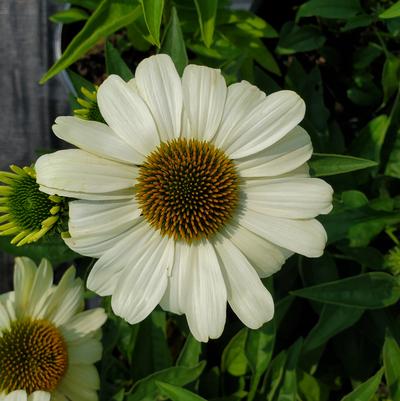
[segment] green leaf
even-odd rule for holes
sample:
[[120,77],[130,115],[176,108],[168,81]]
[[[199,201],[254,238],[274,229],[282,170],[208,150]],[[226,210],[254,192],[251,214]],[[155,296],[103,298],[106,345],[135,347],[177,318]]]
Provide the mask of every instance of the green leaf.
[[66,49],[60,59],[56,61],[46,74],[41,78],[40,83],[42,84],[76,61],[88,51],[100,40],[132,22],[141,15],[141,9],[140,5],[135,5],[135,1],[129,0],[103,0],[102,2],[87,21],[85,25],[79,33],[75,36]]
[[95,91],[96,89],[95,85],[78,74],[72,70],[68,69],[67,73],[78,96],[80,96],[82,87],[83,88],[85,88],[91,92]]
[[377,166],[377,163],[374,161],[355,157],[351,156],[331,154],[314,153],[309,163],[311,170],[311,175],[317,177],[335,175]]
[[[236,29],[229,26],[223,29],[224,40],[222,42],[226,43],[224,53],[220,52],[222,57],[218,57],[223,60],[228,59],[245,61],[249,61],[249,59],[253,59],[265,69],[275,74],[280,76],[281,74],[279,67],[273,55],[259,38],[250,38],[243,35]],[[208,50],[215,51],[215,48],[218,48],[221,40],[217,40],[214,47]]]
[[358,14],[363,13],[359,0],[311,0],[301,5],[297,13],[296,19],[303,17],[317,16],[320,17],[338,19],[346,19],[354,17]]
[[278,37],[278,34],[274,28],[268,23],[263,19],[256,15],[248,11],[242,10],[224,10],[224,13],[220,13],[217,19],[217,25],[228,24],[235,24],[236,29],[242,31],[245,36],[250,36],[260,38],[273,38]]
[[31,258],[38,264],[44,258],[48,259],[54,267],[55,266],[63,262],[71,261],[79,256],[65,245],[64,241],[57,237],[46,237],[32,244],[21,246],[15,246],[10,243],[11,237],[0,237],[0,249],[6,253],[16,256],[25,256]]
[[384,11],[379,15],[379,18],[384,19],[388,19],[400,17],[400,1],[398,1],[390,7]]
[[135,21],[131,23],[126,27],[126,31],[129,42],[131,43],[133,47],[141,52],[148,52],[152,44],[150,36],[143,15],[140,15]]
[[383,94],[381,89],[376,83],[375,77],[370,73],[366,71],[359,71],[353,76],[353,82],[349,89],[348,88],[346,92],[349,99],[355,104],[362,107],[377,106],[381,100]]
[[381,151],[390,123],[390,121],[387,115],[381,115],[370,120],[366,127],[361,130],[360,134],[351,145],[350,151],[351,153],[364,158],[375,161],[379,164]]
[[[136,325],[132,326],[124,320],[119,318],[116,322],[116,328],[110,336],[112,338],[106,340],[111,340],[111,345],[115,338],[118,342],[118,347],[130,364],[132,364],[133,353],[138,335],[140,327],[140,325]],[[107,346],[109,345],[107,342]]]
[[66,24],[75,22],[88,19],[89,18],[89,14],[84,10],[79,8],[68,8],[70,9],[63,10],[53,14],[49,17],[49,20],[56,23],[61,23]]
[[116,50],[108,40],[105,47],[105,52],[106,70],[108,75],[115,74],[119,76],[126,81],[128,81],[133,78],[133,74],[129,67],[125,63],[117,49]]
[[207,400],[190,391],[186,389],[169,384],[157,381],[156,383],[160,390],[162,395],[166,396],[173,401],[207,401]]
[[275,326],[274,321],[270,321],[257,330],[249,330],[247,336],[245,344],[245,354],[248,362],[253,374],[260,376],[265,372],[271,360],[273,352],[275,340]]
[[371,272],[331,282],[321,284],[297,290],[291,292],[291,294],[319,302],[357,308],[374,309],[382,308],[396,303],[400,297],[400,286],[398,281],[392,275],[382,272]]
[[279,67],[273,55],[263,43],[258,39],[254,39],[247,43],[247,49],[252,57],[265,69],[279,76],[281,75]]
[[285,366],[287,358],[287,351],[284,350],[277,355],[274,359],[271,364],[270,382],[269,391],[267,396],[267,400],[270,401],[277,399],[275,396],[281,384],[284,374],[285,370]]
[[390,177],[400,178],[400,129],[399,129],[396,136],[395,141],[393,145],[390,153],[389,158],[385,171],[385,175],[392,176]]
[[255,393],[256,393],[258,385],[262,376],[267,369],[272,357],[275,341],[275,321],[273,320],[263,325],[259,330],[248,330],[248,333],[245,345],[245,351],[246,357],[253,374],[251,380],[249,395],[248,399],[253,399]]
[[[382,229],[386,226],[400,223],[400,213],[391,213],[373,210],[369,207],[363,206],[364,207],[353,208],[335,209],[328,215],[320,216],[319,220],[322,222],[328,234],[328,242],[332,243],[341,239],[348,237],[351,230],[354,239],[354,235],[359,235],[360,233],[355,234],[355,231],[358,230],[360,225],[364,225],[366,223],[371,223],[374,225],[379,225],[380,229]],[[368,231],[363,234],[368,236]]]
[[373,43],[369,43],[368,45],[360,48],[355,51],[353,57],[353,67],[356,69],[362,70],[368,67],[375,60],[382,54],[382,49],[378,47]]
[[166,317],[165,312],[159,309],[156,309],[144,320],[140,323],[140,327],[138,335],[132,357],[133,361],[141,360],[141,364],[135,363],[132,364],[132,376],[135,378],[142,378],[153,372],[168,368],[172,365],[172,360],[167,342],[166,333]]
[[288,351],[282,383],[278,394],[277,401],[296,401],[297,391],[297,375],[296,371],[299,357],[302,347],[303,340],[300,337],[289,349]]
[[143,379],[136,382],[132,389],[132,393],[127,397],[127,401],[152,401],[160,395],[160,391],[157,386],[157,382],[162,382],[179,386],[183,386],[197,379],[205,368],[205,362],[202,362],[194,367],[185,367],[181,366],[173,367],[154,373]]
[[159,53],[165,53],[169,55],[172,59],[179,74],[182,75],[184,69],[188,63],[188,59],[184,39],[181,28],[177,12],[175,7],[172,7],[170,20],[168,25],[166,29],[166,33]]
[[79,7],[83,7],[88,9],[90,10],[94,10],[99,4],[101,0],[56,0],[57,2],[64,3],[68,3],[74,5],[78,5]]
[[321,383],[314,377],[306,372],[302,371],[298,371],[298,392],[301,400],[308,401],[327,401],[329,393],[327,387]]
[[346,22],[345,26],[341,28],[341,31],[344,32],[350,31],[350,30],[368,26],[372,24],[374,22],[374,18],[372,16],[365,14],[357,16],[353,17],[352,17],[346,20]]
[[398,344],[391,334],[387,332],[383,348],[383,358],[385,374],[386,379],[390,394],[393,401],[397,401],[400,400],[400,348]]
[[199,359],[201,352],[201,343],[194,338],[192,334],[189,334],[176,362],[176,365],[179,366],[193,367],[199,363]]
[[376,374],[366,381],[358,386],[353,391],[342,398],[341,401],[372,401],[380,385],[383,373],[383,368],[381,368]]
[[247,369],[247,361],[245,351],[246,340],[248,333],[247,328],[243,328],[233,337],[225,348],[222,355],[221,367],[222,371],[226,371],[235,376],[242,376],[246,373]]
[[158,47],[160,47],[160,29],[164,7],[164,0],[140,0],[142,7],[143,12],[145,21],[150,34],[151,42]]
[[285,78],[287,88],[295,91],[304,99],[306,106],[306,114],[304,119],[301,124],[311,136],[314,148],[317,151],[324,151],[331,150],[329,128],[327,123],[330,113],[324,103],[324,95],[322,77],[318,66],[315,66],[308,74],[295,58],[291,63]]
[[383,68],[382,77],[382,84],[384,97],[383,100],[383,104],[386,104],[391,97],[395,94],[398,89],[399,85],[400,77],[400,59],[393,55],[389,55],[391,56],[387,57]]
[[304,26],[300,27],[292,22],[287,22],[282,28],[279,37],[279,41],[276,50],[277,54],[286,55],[318,49],[322,47],[326,40],[325,36],[321,34],[320,30],[311,26]]
[[304,342],[303,352],[308,352],[321,346],[337,334],[356,323],[360,318],[364,311],[363,309],[332,305],[328,305],[324,305],[318,322],[309,333]]
[[213,41],[213,38],[218,5],[218,0],[194,0],[198,16],[201,33],[202,39],[206,47],[210,47]]

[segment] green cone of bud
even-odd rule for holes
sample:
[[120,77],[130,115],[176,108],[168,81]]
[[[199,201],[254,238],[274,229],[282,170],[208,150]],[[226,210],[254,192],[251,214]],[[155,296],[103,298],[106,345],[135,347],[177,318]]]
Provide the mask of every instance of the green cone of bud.
[[97,102],[97,87],[93,92],[84,87],[81,87],[81,97],[77,97],[76,100],[82,108],[77,109],[73,110],[75,116],[86,120],[102,122],[103,123],[105,122],[100,112]]
[[39,186],[36,181],[36,174],[34,169],[30,167],[20,167],[12,165],[9,172],[0,171],[0,236],[13,236],[11,243],[19,246],[37,241],[44,236],[55,231],[62,232],[67,218],[67,201],[62,197],[53,195],[51,196],[40,191]]

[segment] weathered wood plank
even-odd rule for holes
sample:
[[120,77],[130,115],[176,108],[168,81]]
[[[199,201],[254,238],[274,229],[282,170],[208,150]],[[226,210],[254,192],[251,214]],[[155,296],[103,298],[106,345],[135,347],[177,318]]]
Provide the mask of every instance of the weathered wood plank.
[[[51,125],[57,115],[68,114],[67,96],[61,83],[57,78],[42,87],[37,82],[52,63],[54,54],[53,45],[55,26],[48,20],[48,16],[61,7],[46,0],[0,0],[0,132],[0,169],[4,170],[9,164],[28,165],[37,158],[37,150],[55,147],[56,142],[55,138],[51,133]],[[0,252],[0,292],[10,288],[12,257]]]

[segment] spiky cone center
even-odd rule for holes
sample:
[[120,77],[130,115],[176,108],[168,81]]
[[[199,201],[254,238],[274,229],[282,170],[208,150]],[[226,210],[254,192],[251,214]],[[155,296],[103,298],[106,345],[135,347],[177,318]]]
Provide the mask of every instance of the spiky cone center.
[[20,389],[26,390],[28,394],[40,390],[50,392],[56,389],[61,380],[64,376],[68,367],[68,358],[67,347],[64,339],[58,329],[48,321],[27,319],[12,322],[9,329],[4,330],[0,335],[0,392],[8,393]]
[[80,108],[74,109],[74,116],[87,120],[100,122],[105,123],[98,106],[97,99],[97,87],[95,87],[95,90],[91,91],[84,87],[81,87],[81,97],[76,98],[77,103],[82,107]]
[[136,194],[142,213],[149,223],[162,234],[178,240],[183,240],[190,243],[195,240],[208,239],[223,228],[232,217],[239,203],[239,177],[233,161],[227,157],[225,153],[209,142],[192,139],[181,138],[162,143],[145,159],[144,163],[140,166]]
[[36,176],[35,172],[32,168],[28,167],[21,168],[16,166],[11,166],[12,172],[0,172],[0,180],[4,185],[0,185],[0,235],[15,235],[11,242],[20,245],[33,242],[39,239],[53,229],[56,225],[60,224],[60,216],[65,215],[66,203],[63,197],[51,196],[40,191],[39,186],[36,181]]

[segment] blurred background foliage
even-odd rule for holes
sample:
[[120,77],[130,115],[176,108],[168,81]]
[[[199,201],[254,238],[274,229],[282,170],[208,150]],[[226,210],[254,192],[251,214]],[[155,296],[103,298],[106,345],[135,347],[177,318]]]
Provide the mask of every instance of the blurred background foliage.
[[[258,86],[268,94],[282,88],[296,90],[307,104],[306,117],[301,124],[311,135],[315,153],[310,163],[312,175],[324,177],[334,188],[334,211],[320,219],[328,232],[329,244],[324,255],[316,260],[293,255],[279,272],[264,282],[274,295],[276,311],[274,320],[256,331],[245,328],[229,310],[223,337],[201,345],[190,335],[184,318],[157,309],[141,324],[131,326],[112,314],[108,298],[103,301],[110,317],[104,332],[104,357],[100,365],[102,400],[127,401],[161,400],[188,401],[210,400],[217,401],[261,400],[274,401],[400,401],[400,247],[399,234],[400,210],[400,1],[384,0],[308,0],[255,1],[249,10],[234,9],[227,0],[70,0],[66,9],[51,16],[51,21],[62,24],[61,49],[62,55],[42,78],[42,83],[64,71],[70,90],[71,109],[80,109],[77,96],[82,98],[81,87],[93,91],[108,74],[115,73],[127,80],[133,77],[137,63],[152,54],[160,52],[170,54],[180,74],[188,61],[221,69],[228,83],[244,79]],[[46,255],[54,263],[75,262],[84,278],[91,262],[69,251],[60,240],[45,239],[37,244],[16,248],[1,238],[0,247],[11,254],[27,255],[37,260]]]

